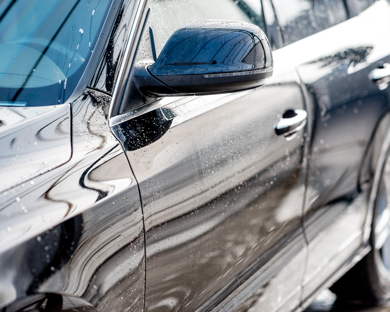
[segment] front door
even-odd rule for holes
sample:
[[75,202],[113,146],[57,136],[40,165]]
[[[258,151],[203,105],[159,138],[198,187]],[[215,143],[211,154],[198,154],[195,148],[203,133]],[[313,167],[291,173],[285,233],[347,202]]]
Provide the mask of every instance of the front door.
[[[286,72],[279,71],[263,88],[229,94],[148,99],[146,105],[133,93],[131,77],[121,113],[133,112],[133,119],[116,125],[116,130],[131,138],[124,143],[127,156],[139,184],[143,207],[146,236],[146,311],[200,311],[222,308],[228,311],[256,304],[261,311],[288,310],[299,305],[301,280],[303,276],[306,251],[301,227],[304,190],[305,167],[303,163],[305,128],[294,137],[287,138],[275,134],[275,125],[289,109],[306,110],[299,79],[293,67]],[[213,1],[161,1],[153,0],[142,34],[133,67],[143,64],[153,57],[151,49],[151,28],[155,39],[157,55],[173,31],[192,20],[225,19],[252,22],[262,26],[260,2],[223,0]]]

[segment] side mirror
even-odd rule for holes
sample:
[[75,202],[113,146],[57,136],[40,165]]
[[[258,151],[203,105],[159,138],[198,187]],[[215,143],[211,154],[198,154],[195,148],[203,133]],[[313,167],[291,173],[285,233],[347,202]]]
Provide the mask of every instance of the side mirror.
[[167,42],[155,64],[140,70],[136,73],[137,85],[142,93],[156,96],[175,95],[191,95],[214,94],[238,91],[254,88],[263,85],[268,77],[272,76],[273,68],[272,52],[268,41],[262,30],[253,24],[233,21],[209,20],[191,23],[176,31]]

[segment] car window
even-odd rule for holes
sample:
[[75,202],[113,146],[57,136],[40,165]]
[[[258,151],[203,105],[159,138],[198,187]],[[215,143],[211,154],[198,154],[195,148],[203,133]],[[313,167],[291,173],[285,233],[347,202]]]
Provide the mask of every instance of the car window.
[[87,63],[93,52],[98,36],[111,4],[111,0],[7,0],[0,3],[0,70],[0,106],[33,106],[54,105],[64,103],[72,93],[82,75]]
[[342,0],[273,0],[273,2],[279,23],[284,33],[284,38],[285,44],[289,44],[326,29],[339,23],[347,20],[348,16],[344,1]]
[[220,19],[250,22],[263,28],[261,13],[260,0],[172,0],[152,0],[151,7],[154,22],[153,25],[157,55],[158,55],[171,35],[179,28],[191,22],[199,20],[216,19]]
[[275,13],[271,0],[262,0],[262,3],[264,12],[264,16],[267,32],[268,39],[272,48],[272,50],[275,50],[282,47],[283,45],[282,35],[280,29],[280,28],[276,19]]
[[370,6],[376,1],[374,0],[347,0],[347,2],[353,14],[353,15],[357,15],[366,9]]

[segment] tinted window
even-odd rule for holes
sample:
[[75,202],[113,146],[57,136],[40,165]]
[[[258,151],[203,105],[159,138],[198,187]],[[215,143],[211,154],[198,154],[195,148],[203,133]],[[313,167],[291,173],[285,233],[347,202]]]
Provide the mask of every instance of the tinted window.
[[240,21],[250,22],[257,25],[262,28],[260,0],[152,0],[151,7],[154,21],[153,26],[158,54],[174,31],[187,24],[193,21],[212,19],[220,19]]
[[374,0],[348,0],[348,3],[354,15],[356,15],[368,8],[371,5],[376,1]]
[[9,0],[0,2],[0,105],[11,106],[32,106],[53,105],[65,102],[72,93],[77,84],[92,53],[103,22],[111,4],[111,0]]
[[346,9],[343,0],[273,0],[277,17],[285,35],[284,38],[285,44],[289,44],[306,37],[344,21],[348,18]]
[[274,9],[271,0],[264,0],[262,1],[263,7],[265,20],[267,31],[267,36],[273,50],[280,48],[283,44],[283,41],[281,35],[280,28],[278,24],[276,19]]

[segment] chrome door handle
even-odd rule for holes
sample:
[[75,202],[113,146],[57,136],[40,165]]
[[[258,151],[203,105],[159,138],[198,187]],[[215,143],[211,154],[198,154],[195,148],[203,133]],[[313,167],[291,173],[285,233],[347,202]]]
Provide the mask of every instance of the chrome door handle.
[[286,138],[291,136],[301,129],[306,125],[307,116],[307,112],[304,110],[297,109],[297,110],[290,109],[285,112],[280,120],[275,126],[275,133],[278,135],[284,135]]
[[383,79],[388,78],[390,78],[390,64],[386,63],[384,63],[382,68],[377,68],[373,70],[370,72],[369,77],[372,81],[376,82]]

